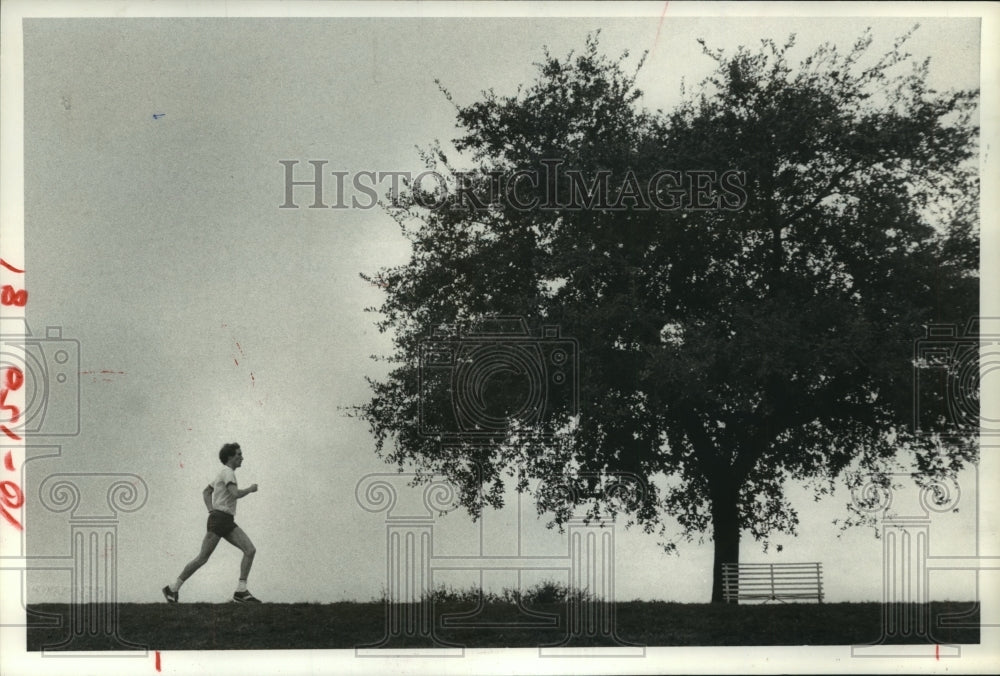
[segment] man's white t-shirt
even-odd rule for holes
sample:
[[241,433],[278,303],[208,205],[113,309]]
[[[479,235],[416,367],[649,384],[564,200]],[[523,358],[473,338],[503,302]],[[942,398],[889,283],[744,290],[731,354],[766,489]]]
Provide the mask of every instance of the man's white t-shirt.
[[237,484],[235,472],[230,466],[224,466],[212,483],[213,490],[212,497],[212,509],[225,512],[235,516],[237,499],[227,488],[228,484]]

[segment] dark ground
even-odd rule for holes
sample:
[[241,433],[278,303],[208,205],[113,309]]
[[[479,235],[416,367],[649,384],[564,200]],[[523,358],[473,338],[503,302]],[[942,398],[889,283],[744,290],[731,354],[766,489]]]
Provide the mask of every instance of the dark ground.
[[[382,602],[325,604],[264,604],[253,606],[230,603],[118,604],[116,620],[113,606],[69,606],[65,604],[29,605],[29,623],[57,618],[59,627],[28,627],[28,649],[98,650],[144,648],[154,650],[287,649],[347,649],[378,643],[387,632],[387,610]],[[614,626],[621,643],[654,646],[794,645],[852,645],[881,642],[882,603],[774,603],[737,606],[634,601],[615,604]],[[455,621],[454,613],[466,614],[475,609],[474,602],[438,602],[433,605],[434,634],[442,643],[471,647],[532,647],[563,643],[567,636],[567,607],[566,603],[531,604],[526,610],[543,616],[537,618],[509,603],[488,603],[477,617],[465,620],[465,627],[444,626]],[[884,643],[928,643],[979,644],[979,605],[971,602],[939,602],[909,608],[915,614],[928,613],[930,636],[916,632]],[[568,642],[573,646],[611,646],[616,640],[593,630]],[[412,635],[392,640],[387,647],[433,647],[430,638]],[[407,611],[416,611],[419,606],[409,605]]]

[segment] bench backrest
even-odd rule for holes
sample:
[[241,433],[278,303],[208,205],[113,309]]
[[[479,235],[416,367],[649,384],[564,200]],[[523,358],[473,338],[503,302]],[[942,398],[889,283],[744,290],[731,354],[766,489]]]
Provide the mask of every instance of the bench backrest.
[[723,594],[726,601],[743,600],[778,600],[815,599],[822,603],[823,598],[822,579],[822,564],[817,562],[810,563],[723,563]]

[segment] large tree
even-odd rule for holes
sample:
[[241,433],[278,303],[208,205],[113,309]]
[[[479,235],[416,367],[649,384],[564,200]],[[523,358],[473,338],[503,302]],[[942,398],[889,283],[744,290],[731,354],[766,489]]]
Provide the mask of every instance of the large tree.
[[[448,476],[461,487],[461,500],[474,516],[486,505],[501,506],[508,476],[560,522],[577,503],[586,502],[595,516],[621,510],[646,529],[689,539],[710,533],[715,547],[712,602],[722,601],[721,563],[739,561],[741,532],[765,543],[775,533],[795,533],[799,517],[783,491],[788,481],[810,485],[819,497],[853,471],[884,472],[894,458],[906,457],[924,474],[951,474],[975,456],[975,436],[927,433],[950,422],[947,415],[928,414],[920,435],[912,428],[914,342],[931,322],[965,322],[979,307],[975,92],[938,93],[927,87],[928,62],[912,64],[899,41],[885,56],[873,59],[867,33],[845,53],[825,44],[794,68],[786,58],[795,41],[727,52],[703,48],[716,71],[670,113],[644,110],[627,55],[608,60],[592,35],[581,53],[558,59],[546,52],[536,81],[508,96],[488,91],[478,103],[456,105],[462,173],[439,147],[427,154],[428,165],[466,189],[429,194],[425,181],[398,199],[391,210],[412,242],[412,260],[369,276],[386,290],[379,327],[394,339],[393,368],[359,412],[370,422],[380,455],[390,463]],[[579,342],[578,406],[569,398],[474,435],[436,434],[428,419],[449,415],[448,403],[429,394],[436,387],[453,398],[471,396],[447,369],[429,369],[424,354],[433,329],[507,315],[526,316],[534,333],[549,324]],[[523,373],[499,371],[478,405],[513,411],[526,397]],[[645,490],[603,493],[601,477],[625,473],[642,478]],[[548,180],[534,181],[523,173],[548,169]],[[534,423],[545,423],[545,435],[529,434]],[[557,399],[567,393],[550,386],[546,395]],[[562,482],[576,490],[551,490]]]

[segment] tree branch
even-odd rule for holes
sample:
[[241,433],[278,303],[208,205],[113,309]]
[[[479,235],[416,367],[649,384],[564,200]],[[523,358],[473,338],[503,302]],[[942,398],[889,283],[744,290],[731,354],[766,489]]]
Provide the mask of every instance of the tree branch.
[[855,169],[860,162],[856,159],[852,159],[844,169],[834,175],[830,182],[812,201],[796,210],[795,212],[783,220],[781,224],[777,226],[779,230],[786,227],[803,215],[817,206],[821,201],[835,192],[841,180]]
[[716,446],[698,420],[697,412],[694,406],[688,404],[681,406],[681,424],[693,447],[695,460],[704,475],[710,482],[719,476],[720,470],[729,470],[729,464],[720,455]]

